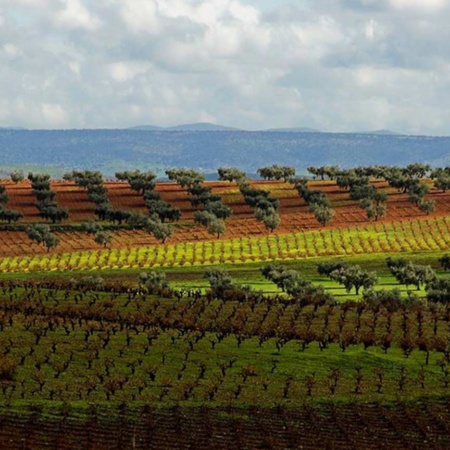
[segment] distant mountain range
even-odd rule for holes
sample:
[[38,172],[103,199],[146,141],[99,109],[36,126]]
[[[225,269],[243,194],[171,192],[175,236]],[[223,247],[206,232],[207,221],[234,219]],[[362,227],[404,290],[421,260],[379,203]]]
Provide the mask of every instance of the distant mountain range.
[[[124,128],[124,130],[141,131],[250,131],[244,129],[205,122],[200,122],[198,123],[184,124],[168,127],[163,127],[152,125],[140,125]],[[287,127],[285,128],[273,128],[258,130],[255,132],[277,132],[300,133],[319,133],[323,131],[306,127]],[[381,130],[354,132],[352,133],[361,134],[387,134],[392,135],[398,133],[388,130],[383,129]],[[0,127],[0,130],[27,130],[26,128],[20,127]]]
[[[150,125],[146,125],[136,126],[128,128],[129,130],[148,131],[249,131],[247,130],[216,124],[210,123],[193,123],[191,124],[185,124],[169,127],[161,127]],[[318,130],[314,130],[309,128],[279,128],[280,129],[257,130],[260,131],[269,131],[292,132],[318,132]]]
[[154,170],[161,176],[168,167],[188,167],[214,175],[220,166],[236,166],[253,175],[259,167],[276,163],[295,166],[298,173],[306,173],[307,166],[336,164],[344,168],[353,166],[381,164],[404,165],[413,162],[426,162],[436,166],[450,165],[450,137],[410,136],[396,134],[386,130],[352,133],[329,133],[303,128],[274,129],[263,131],[245,131],[209,124],[189,124],[166,129],[150,126],[134,127],[130,129],[42,130],[0,129],[0,175],[20,167],[27,171],[45,171],[59,177],[65,170],[84,169],[100,170],[108,176],[113,176],[116,171],[129,169]]
[[[204,122],[206,123],[199,123],[185,124],[169,127],[162,127],[151,125],[143,125],[127,128],[128,130],[147,131],[250,131],[243,129],[237,128],[210,123]],[[256,132],[278,132],[301,133],[318,133],[322,131],[316,129],[304,127],[290,127],[286,128],[273,128],[258,130]],[[398,134],[389,130],[375,130],[371,131],[357,132],[363,134]]]

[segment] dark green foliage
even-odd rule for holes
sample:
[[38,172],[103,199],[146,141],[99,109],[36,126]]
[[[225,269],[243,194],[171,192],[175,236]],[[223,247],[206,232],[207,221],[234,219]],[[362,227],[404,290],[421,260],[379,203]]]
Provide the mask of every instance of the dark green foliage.
[[47,201],[52,201],[55,199],[56,195],[57,194],[53,191],[47,190],[34,190],[32,191],[38,202]]
[[127,219],[127,225],[132,229],[143,229],[145,226],[147,222],[148,218],[149,217],[145,215],[140,213],[132,213]]
[[163,272],[150,271],[146,272],[141,272],[139,276],[139,283],[140,287],[145,289],[148,293],[156,293],[162,291],[160,290],[165,290],[169,289],[169,283],[168,285],[166,274]]
[[389,257],[386,261],[388,267],[390,271],[400,284],[403,284],[407,286],[412,285],[416,286],[417,290],[419,290],[423,284],[428,284],[436,279],[436,275],[430,266],[421,265],[415,264],[402,258],[396,260]]
[[213,295],[219,298],[223,298],[226,291],[234,287],[232,279],[229,273],[224,269],[211,268],[206,270],[204,276],[208,281],[210,285]]
[[361,288],[368,289],[372,288],[376,284],[378,280],[376,272],[369,272],[362,270],[359,265],[351,265],[342,267],[331,272],[328,276],[333,280],[334,280],[343,285],[349,293],[354,287],[356,295],[358,295]]
[[28,237],[38,243],[44,245],[47,249],[49,251],[57,246],[60,242],[59,238],[52,234],[48,225],[35,224],[27,227],[26,232]]
[[334,262],[329,262],[319,263],[317,267],[317,270],[320,275],[329,277],[332,272],[336,270],[339,270],[348,266],[348,264],[344,261],[332,261]]
[[194,214],[194,222],[203,226],[208,226],[212,220],[213,220],[217,217],[214,214],[208,211],[204,210],[200,211],[196,211]]
[[434,302],[448,304],[450,301],[450,280],[446,278],[447,279],[434,279],[428,283],[426,287],[427,295],[427,299]]
[[214,215],[219,219],[226,219],[232,215],[232,210],[229,206],[225,205],[220,201],[216,201],[212,202],[209,202],[206,204],[204,210]]
[[1,221],[5,221],[9,223],[13,223],[17,222],[22,219],[24,215],[21,211],[0,209],[0,219]]
[[96,232],[94,237],[94,241],[98,244],[104,246],[102,247],[106,247],[112,242],[113,236],[111,233],[104,231],[99,230],[101,231]]
[[163,223],[167,220],[171,222],[178,221],[181,217],[181,212],[179,208],[172,207],[168,202],[161,200],[146,200],[146,205],[149,209],[149,212],[151,215],[156,214]]
[[309,172],[316,177],[320,177],[321,180],[324,180],[325,178],[326,177],[332,180],[336,177],[339,170],[338,166],[326,166],[314,167],[312,166],[307,168],[308,172]]
[[417,206],[422,202],[423,202],[424,197],[428,194],[429,190],[428,186],[422,184],[418,181],[417,180],[409,186],[407,192],[409,196],[408,200]]
[[221,201],[221,197],[217,195],[215,195],[209,192],[204,192],[203,194],[197,195],[191,198],[191,202],[192,206],[207,205],[208,203],[219,202]]
[[371,185],[367,184],[357,184],[353,186],[352,187],[350,191],[350,198],[353,200],[370,199],[374,198],[377,194],[377,188]]
[[98,217],[102,221],[106,220],[112,210],[112,205],[108,202],[102,202],[104,203],[100,203],[96,204],[95,209],[95,213]]
[[248,184],[240,184],[240,191],[243,196],[245,201],[249,206],[254,207],[263,199],[267,199],[270,193],[267,191],[255,188],[253,188]]
[[166,174],[171,181],[176,181],[182,188],[192,187],[197,184],[202,184],[205,180],[205,176],[201,173],[195,170],[189,169],[169,169],[171,170],[166,170]]
[[388,290],[382,289],[383,290],[366,289],[363,294],[363,301],[367,303],[371,308],[375,309],[381,307],[385,308],[389,311],[395,311],[402,307],[404,303],[399,289]]
[[208,232],[213,235],[215,235],[218,239],[223,234],[224,234],[226,229],[224,221],[222,219],[218,219],[215,215],[214,218],[209,222],[208,227]]
[[88,221],[84,222],[83,222],[81,226],[81,230],[86,233],[95,235],[95,234],[103,229],[102,225],[95,221],[91,220]]
[[339,187],[343,189],[354,189],[358,186],[367,186],[369,182],[369,177],[365,176],[358,175],[355,170],[350,170],[346,171],[341,171],[337,177],[336,182]]
[[93,171],[86,170],[82,171],[74,171],[64,174],[63,179],[70,181],[74,181],[77,185],[81,187],[86,188],[92,185],[101,185],[103,182],[103,177],[102,173],[98,171]]
[[236,168],[219,168],[218,170],[219,180],[226,181],[231,181],[229,182],[235,181],[237,182],[245,180],[246,176],[245,172],[242,171]]
[[142,195],[146,192],[154,189],[156,185],[155,181],[156,179],[156,174],[150,171],[146,172],[141,172],[140,170],[136,170],[132,172],[131,171],[119,172],[116,173],[116,178],[121,181],[128,181],[131,189],[137,192]]
[[434,180],[434,187],[438,189],[442,189],[443,192],[447,192],[445,191],[450,188],[450,167],[447,167],[443,168],[439,168],[432,171],[430,175],[430,178]]
[[46,204],[42,205],[43,204],[37,204],[39,211],[39,215],[44,219],[49,221],[54,224],[59,223],[64,220],[66,220],[69,216],[67,208],[59,208],[56,202]]
[[148,233],[153,234],[154,237],[163,243],[165,243],[168,238],[172,235],[173,229],[171,225],[163,223],[157,214],[153,214],[148,220],[144,228]]
[[120,225],[124,222],[125,222],[130,218],[131,214],[131,213],[127,211],[117,210],[109,210],[106,214],[106,219],[114,223],[116,222]]
[[287,270],[277,264],[269,264],[261,268],[261,272],[264,277],[278,286],[282,291],[295,298],[305,297],[308,298],[326,300],[330,300],[333,298],[328,294],[326,294],[322,286],[314,286],[311,281],[302,278],[298,272],[294,270]]
[[157,200],[161,200],[161,194],[157,192],[151,191],[146,191],[144,194],[143,199],[144,197],[144,202]]
[[310,211],[314,213],[316,219],[322,226],[326,226],[332,219],[334,216],[334,210],[328,207],[321,204],[313,203],[312,203],[309,208]]
[[450,271],[450,255],[448,254],[446,254],[437,260],[442,268],[446,271]]
[[419,202],[418,206],[420,210],[424,212],[428,215],[435,210],[435,202],[434,200],[430,200],[426,201],[423,200]]
[[21,170],[11,171],[10,176],[11,180],[16,184],[23,181],[25,179],[24,172]]
[[6,187],[4,185],[0,185],[0,205],[4,205],[8,203],[9,201],[9,197],[6,191]]
[[257,172],[260,176],[266,180],[280,180],[284,179],[285,181],[290,178],[295,176],[295,168],[290,166],[283,166],[275,164],[271,166],[266,167],[262,167],[257,170]]
[[281,221],[279,214],[276,212],[272,212],[272,213],[264,215],[262,221],[265,227],[271,232],[273,232],[279,225]]
[[371,289],[366,289],[363,294],[363,301],[367,303],[368,306],[374,310],[378,310],[379,308],[383,308],[390,312],[393,312],[403,308],[411,308],[422,305],[421,301],[415,294],[408,292],[407,298],[403,298],[399,289],[386,290],[386,289],[377,290]]

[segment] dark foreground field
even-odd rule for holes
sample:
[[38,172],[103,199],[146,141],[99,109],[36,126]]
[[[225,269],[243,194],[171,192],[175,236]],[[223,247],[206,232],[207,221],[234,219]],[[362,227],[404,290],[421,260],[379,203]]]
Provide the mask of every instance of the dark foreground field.
[[76,290],[54,286],[49,288],[27,283],[20,285],[4,283],[1,291],[0,324],[0,448],[9,450],[126,449],[444,449],[450,448],[449,348],[450,308],[446,305],[418,304],[414,307],[370,305],[362,302],[312,304],[258,297],[237,301],[224,301],[202,296],[198,298],[174,298],[168,291],[162,297],[118,287],[99,290]]
[[9,450],[36,449],[60,450],[69,449],[90,450],[111,449],[249,449],[368,449],[450,449],[450,412],[448,399],[442,399],[436,403],[418,402],[414,404],[396,404],[389,407],[375,404],[336,406],[308,406],[292,409],[283,407],[273,408],[186,408],[182,407],[162,408],[143,407],[139,410],[130,411],[120,407],[111,415],[111,409],[103,410],[91,406],[87,415],[80,416],[76,410],[71,410],[63,407],[52,414],[45,414],[37,408],[29,408],[27,412],[2,409],[0,413],[0,448]]

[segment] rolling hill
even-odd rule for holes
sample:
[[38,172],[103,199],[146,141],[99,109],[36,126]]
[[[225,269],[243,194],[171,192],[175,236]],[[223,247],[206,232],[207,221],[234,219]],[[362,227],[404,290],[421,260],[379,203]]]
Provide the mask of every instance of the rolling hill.
[[167,167],[191,167],[212,174],[221,166],[237,166],[251,174],[256,172],[258,167],[275,163],[293,165],[299,173],[305,173],[307,166],[337,164],[344,168],[359,165],[385,164],[402,165],[419,161],[441,166],[450,165],[450,137],[410,136],[394,134],[366,133],[344,133],[224,130],[220,131],[204,131],[188,129],[169,130],[137,129],[57,130],[0,130],[0,165],[5,173],[16,167],[38,171],[43,170],[50,171],[54,177],[69,169],[99,169],[109,177],[119,170],[140,168],[156,170],[161,177]]

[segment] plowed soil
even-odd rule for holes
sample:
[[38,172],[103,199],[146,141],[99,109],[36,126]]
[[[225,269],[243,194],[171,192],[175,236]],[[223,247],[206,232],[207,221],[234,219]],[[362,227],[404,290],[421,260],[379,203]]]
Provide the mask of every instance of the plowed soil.
[[[254,181],[255,187],[267,190],[280,201],[281,226],[274,233],[289,233],[322,228],[292,185],[281,182]],[[227,231],[222,237],[226,239],[245,236],[259,236],[266,235],[267,231],[262,223],[255,220],[253,209],[246,204],[235,183],[221,182],[210,182],[206,184],[213,188],[213,193],[220,195],[223,202],[232,208],[234,214],[226,221]],[[182,216],[170,241],[172,243],[215,239],[204,228],[193,224],[193,215],[197,208],[192,207],[189,194],[175,183],[158,183],[156,189],[164,200],[181,209]],[[316,181],[309,184],[310,189],[323,190],[329,197],[336,214],[327,228],[348,228],[368,223],[365,211],[359,207],[357,202],[351,200],[347,191],[338,188],[334,182],[326,181]],[[94,206],[89,200],[84,190],[69,182],[54,181],[51,188],[57,193],[56,198],[60,206],[68,208],[70,217],[66,223],[80,223],[88,219],[95,219]],[[382,181],[377,181],[373,184],[388,193],[387,214],[381,221],[410,220],[427,216],[415,206],[408,202],[408,196],[390,188]],[[33,195],[28,180],[18,184],[6,183],[10,200],[6,208],[22,211],[25,217],[21,223],[33,223],[41,221],[35,205],[36,201]],[[105,182],[111,203],[117,209],[135,212],[148,213],[142,196],[131,190],[127,183]],[[0,256],[19,256],[28,254],[45,253],[45,249],[31,242],[22,231],[1,231],[0,236]],[[92,237],[76,232],[60,232],[61,244],[55,251],[59,253],[102,248],[93,242]],[[143,231],[122,230],[115,233],[112,248],[136,247],[155,244],[156,240]],[[450,191],[444,193],[440,190],[431,189],[427,199],[436,201],[436,209],[429,217],[446,216],[450,214]]]

